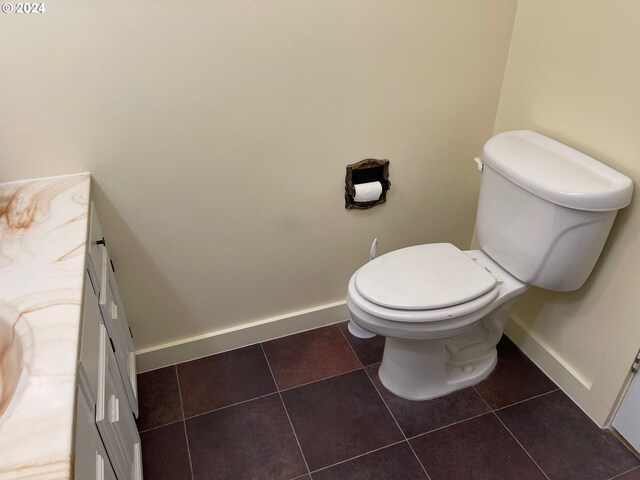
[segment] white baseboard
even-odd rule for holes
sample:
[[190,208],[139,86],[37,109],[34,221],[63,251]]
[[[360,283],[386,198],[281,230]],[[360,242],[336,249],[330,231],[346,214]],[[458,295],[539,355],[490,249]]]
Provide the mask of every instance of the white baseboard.
[[597,424],[601,427],[607,426],[607,420],[608,411],[606,407],[601,405],[597,397],[592,390],[593,380],[586,378],[532,330],[526,324],[521,318],[512,314],[505,328],[505,334],[547,375]]
[[519,346],[521,350],[531,358],[536,363],[540,363],[539,367],[543,369],[550,377],[557,377],[575,384],[576,380],[585,389],[590,390],[592,386],[592,380],[585,377],[560,356],[559,354],[533,331],[525,323],[519,316],[512,314],[506,327],[505,332],[510,339]]
[[241,347],[340,322],[349,319],[349,314],[345,300],[283,315],[251,322],[229,328],[213,331],[200,335],[143,349],[136,352],[137,368],[139,373],[191,360]]

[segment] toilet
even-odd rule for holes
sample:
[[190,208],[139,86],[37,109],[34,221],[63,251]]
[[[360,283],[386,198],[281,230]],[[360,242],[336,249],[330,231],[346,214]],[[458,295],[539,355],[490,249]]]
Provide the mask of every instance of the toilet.
[[572,291],[583,285],[599,257],[618,210],[630,204],[633,184],[629,178],[571,147],[532,131],[522,130],[498,134],[485,143],[481,159],[475,159],[482,174],[475,229],[480,250],[462,251],[450,243],[417,245],[387,253],[371,260],[353,274],[348,284],[347,305],[351,315],[350,331],[364,337],[376,334],[386,337],[383,359],[379,369],[380,382],[391,392],[406,399],[423,400],[437,397],[480,382],[492,372],[497,362],[496,346],[502,335],[512,306],[519,295],[532,286],[557,291]]

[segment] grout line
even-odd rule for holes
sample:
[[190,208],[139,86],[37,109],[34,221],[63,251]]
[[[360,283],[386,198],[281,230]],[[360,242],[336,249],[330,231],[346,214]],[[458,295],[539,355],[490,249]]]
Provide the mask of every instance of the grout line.
[[431,480],[431,478],[427,472],[425,467],[422,462],[421,462],[414,449],[410,442],[407,439],[407,443],[409,447],[413,453],[416,459],[421,466],[428,480]]
[[[535,399],[542,397],[560,390],[560,388],[556,388],[554,389],[549,391],[541,394],[536,395],[526,399],[519,401],[513,403],[502,407],[496,408],[494,409],[490,407],[486,401],[485,401],[491,410],[495,412],[500,411],[519,404]],[[482,396],[476,389],[476,393],[482,398]],[[474,388],[475,390],[475,385]]]
[[377,388],[374,383],[370,376],[365,372],[369,381],[388,411],[402,435],[413,454],[416,459],[424,472],[428,480],[431,480],[431,478],[427,472],[425,467],[420,460],[408,439],[391,410],[381,393]]
[[188,436],[186,426],[186,419],[184,413],[184,408],[183,406],[181,390],[177,365],[174,365],[176,376],[177,382],[180,401],[180,404],[183,420],[182,419],[186,443],[189,462],[190,467],[191,479],[194,480],[194,476],[192,463]]
[[364,369],[366,368],[361,360],[355,351],[353,347],[349,341],[347,337],[341,328],[338,325],[338,329],[347,343],[347,344],[351,350],[362,367]]
[[478,396],[489,409],[491,411],[486,413],[493,413],[494,411],[492,408],[480,393],[476,388],[475,384],[470,387],[473,388],[473,389]]
[[417,438],[423,436],[457,425],[483,416],[493,413],[492,411],[487,411],[449,424],[439,427],[435,428],[407,438],[408,440],[412,440]]
[[356,367],[356,368],[343,372],[333,375],[315,380],[305,383],[291,387],[288,387],[284,389],[278,390],[280,392],[284,392],[295,389],[301,387],[309,385],[344,375],[363,369],[363,367]]
[[615,476],[610,478],[609,480],[614,480],[619,478],[628,473],[632,472],[636,470],[640,470],[640,466],[636,466],[628,470],[620,473],[615,475]]
[[[311,475],[307,460],[305,456],[301,446],[296,432],[287,409],[285,404],[282,398],[281,391],[277,391],[278,395],[288,420],[295,439],[304,462],[307,472],[307,474]],[[262,343],[259,343],[264,357],[267,364],[272,377],[277,389],[277,383],[269,362],[265,351]]]
[[315,470],[311,473],[317,473],[328,469],[341,464],[346,463],[361,457],[395,446],[402,443],[406,443],[406,438],[393,443],[374,449],[340,461],[333,464],[328,465]]
[[256,400],[258,400],[278,393],[278,391],[274,391],[269,393],[252,398],[244,400],[220,407],[200,413],[193,415],[189,417],[185,417],[185,420],[191,419],[221,410],[236,406]]
[[184,421],[184,417],[183,419],[156,426],[143,430],[138,430],[138,433],[142,434],[143,433],[149,432],[154,430],[168,426]]
[[[500,423],[507,431],[518,444],[526,454],[536,466],[544,476],[548,480],[550,480],[547,474],[535,460],[531,455],[511,431],[504,423],[497,414],[496,411],[490,411]],[[487,406],[491,408],[489,405],[479,393],[476,389],[474,384],[473,388]],[[537,398],[536,396],[531,398]],[[541,394],[537,397],[542,396]],[[546,393],[551,393],[550,391]]]
[[362,366],[369,381],[372,386],[385,406],[394,422],[401,433],[403,437],[425,474],[428,480],[431,480],[431,478],[427,472],[425,467],[418,457],[413,447],[408,440],[405,434],[387,403],[384,399],[380,391],[379,391],[366,370],[363,363],[360,359],[343,331],[339,328],[345,339],[347,343],[358,360]]
[[515,436],[511,431],[498,416],[495,412],[492,412],[493,414],[498,420],[514,439],[532,461],[546,478],[549,479],[548,475],[546,473],[542,468],[535,460],[531,455]]

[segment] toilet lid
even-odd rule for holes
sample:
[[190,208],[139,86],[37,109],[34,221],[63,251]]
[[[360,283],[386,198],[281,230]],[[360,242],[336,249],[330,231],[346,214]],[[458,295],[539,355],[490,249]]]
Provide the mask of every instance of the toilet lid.
[[487,293],[496,287],[497,281],[488,271],[453,245],[446,243],[414,246],[394,251],[374,259],[359,269],[355,276],[355,285],[359,293],[368,300],[384,307],[406,310],[429,310],[449,307],[467,302]]

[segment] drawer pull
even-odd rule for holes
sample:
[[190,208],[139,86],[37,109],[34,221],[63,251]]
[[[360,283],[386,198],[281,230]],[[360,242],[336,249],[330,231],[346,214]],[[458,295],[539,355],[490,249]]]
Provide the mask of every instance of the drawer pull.
[[96,241],[97,246],[98,245],[102,245],[106,247],[106,241],[104,237],[104,235],[102,238]]
[[104,480],[105,476],[105,469],[104,460],[101,454],[97,452],[96,453],[96,480]]
[[111,395],[109,399],[109,419],[110,423],[114,423],[119,421],[119,399],[115,395]]

